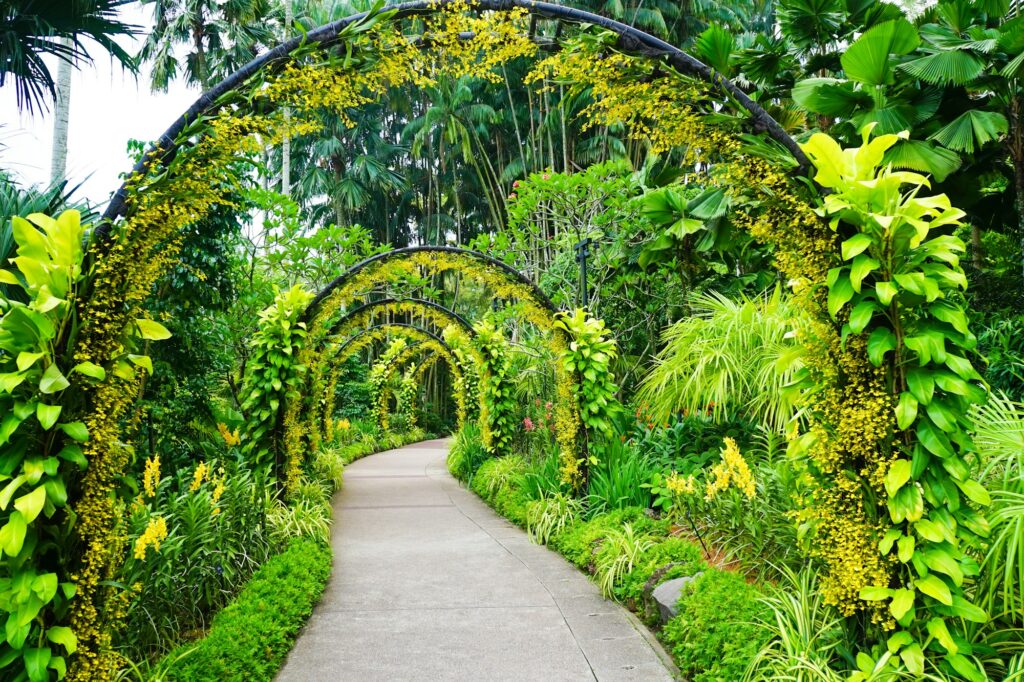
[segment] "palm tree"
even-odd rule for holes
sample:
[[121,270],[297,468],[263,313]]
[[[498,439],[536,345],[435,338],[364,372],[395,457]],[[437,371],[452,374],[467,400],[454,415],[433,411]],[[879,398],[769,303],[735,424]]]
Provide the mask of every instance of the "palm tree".
[[82,42],[82,38],[91,38],[123,66],[134,71],[135,65],[131,57],[114,39],[119,36],[133,35],[137,28],[121,21],[117,15],[122,6],[131,0],[70,0],[43,2],[36,0],[0,0],[0,86],[5,85],[9,76],[14,80],[18,106],[31,112],[46,106],[44,102],[57,97],[57,87],[49,68],[43,60],[44,55],[56,56],[60,61],[72,64],[85,64],[93,62]]
[[[276,41],[272,20],[277,9],[267,0],[142,0],[143,5],[152,5],[155,25],[138,55],[140,61],[152,63],[151,87],[155,90],[166,90],[169,82],[180,76],[206,90],[210,88],[218,79],[231,73],[249,61],[262,49]],[[175,51],[181,44],[188,47],[183,66]]]

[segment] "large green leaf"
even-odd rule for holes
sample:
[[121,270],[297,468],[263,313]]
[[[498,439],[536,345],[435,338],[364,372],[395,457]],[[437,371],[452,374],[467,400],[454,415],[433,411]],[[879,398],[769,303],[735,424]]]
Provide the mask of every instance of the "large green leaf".
[[1008,121],[1002,113],[972,109],[960,115],[949,124],[932,134],[929,139],[933,140],[952,150],[973,153],[976,147],[980,148],[988,142],[997,139],[1008,131]]
[[730,76],[730,61],[734,48],[735,41],[732,33],[719,25],[711,25],[702,33],[698,37],[694,45],[696,55],[717,71],[726,76]]
[[851,79],[867,85],[884,85],[893,82],[890,55],[907,55],[920,45],[920,39],[914,26],[904,18],[878,24],[861,35],[846,51],[841,58],[841,63],[846,76]]
[[791,95],[798,106],[810,112],[831,116],[851,117],[860,107],[870,107],[873,99],[866,93],[856,89],[851,82],[830,78],[821,77],[801,80],[792,88]]
[[940,85],[954,84],[963,86],[981,76],[985,69],[985,61],[973,53],[957,50],[944,50],[902,63],[899,68],[914,77],[929,83]]
[[898,169],[905,169],[929,173],[941,182],[960,167],[961,159],[955,152],[935,145],[923,140],[911,140],[907,139],[900,141],[886,152],[884,162]]

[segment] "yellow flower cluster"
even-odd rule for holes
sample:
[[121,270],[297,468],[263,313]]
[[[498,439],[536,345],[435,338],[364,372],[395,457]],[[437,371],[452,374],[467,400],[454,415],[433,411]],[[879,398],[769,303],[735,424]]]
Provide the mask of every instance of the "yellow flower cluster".
[[233,432],[229,430],[226,424],[222,423],[218,423],[217,428],[225,443],[229,448],[238,446],[241,442],[241,438],[239,434],[239,428],[236,428]]
[[145,560],[148,547],[152,547],[155,552],[159,551],[162,542],[166,539],[168,532],[166,521],[163,517],[153,517],[150,520],[144,532],[137,540],[135,544],[134,553],[135,558],[139,560]]
[[697,481],[693,475],[684,476],[674,471],[665,479],[665,488],[675,496],[679,497],[694,494],[696,490]]
[[337,420],[337,429],[340,431],[348,431],[351,427],[350,421],[346,417],[341,419]]
[[732,486],[736,487],[749,499],[754,499],[756,492],[756,486],[753,476],[734,439],[727,436],[724,440],[725,447],[721,451],[721,462],[715,465],[710,472],[713,479],[707,482],[705,498],[709,501],[713,499],[722,491]]
[[156,496],[157,488],[160,481],[160,457],[156,456],[152,458],[147,458],[144,471],[143,486],[146,497],[152,498]]
[[199,463],[194,471],[192,482],[189,489],[191,493],[197,492],[208,477],[210,473],[210,468],[204,461]]

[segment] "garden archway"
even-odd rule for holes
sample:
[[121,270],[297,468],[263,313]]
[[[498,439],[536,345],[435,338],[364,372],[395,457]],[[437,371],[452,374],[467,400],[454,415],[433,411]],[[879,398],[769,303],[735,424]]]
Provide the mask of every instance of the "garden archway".
[[[284,108],[302,114],[302,96],[317,98],[309,106],[353,107],[400,76],[413,81],[413,75],[394,71],[413,62],[420,47],[427,50],[441,41],[420,40],[413,44],[384,30],[402,20],[427,18],[448,11],[492,12],[509,16],[507,31],[490,42],[487,34],[456,31],[454,46],[496,51],[517,35],[524,51],[534,36],[519,18],[529,15],[566,23],[584,23],[610,31],[616,38],[609,48],[708,84],[718,96],[739,105],[755,132],[762,132],[793,157],[800,168],[808,167],[807,158],[782,127],[735,85],[684,52],[632,27],[589,13],[554,4],[516,0],[483,0],[469,7],[457,0],[404,3],[382,13],[357,15],[308,32],[262,55],[199,98],[164,134],[144,156],[108,206],[88,248],[94,278],[86,285],[79,312],[83,325],[67,343],[75,364],[112,368],[127,361],[120,354],[126,336],[134,334],[153,286],[175,261],[183,230],[225,199],[220,180],[231,176],[230,163],[241,155],[310,127],[308,122],[283,116]],[[105,655],[111,625],[103,607],[108,588],[101,585],[110,559],[118,513],[109,492],[127,465],[129,454],[119,443],[119,430],[139,384],[132,374],[110,372],[109,378],[83,388],[76,406],[91,437],[82,449],[89,466],[81,480],[80,494],[70,501],[80,521],[75,528],[82,550],[75,571],[76,597],[72,603],[70,621],[79,638],[72,674],[75,680],[104,678],[110,664]],[[466,263],[485,279],[497,272],[440,246],[429,255],[410,253],[378,259],[359,274],[396,263],[453,268]],[[356,299],[340,284],[317,299],[306,317],[314,347],[326,336],[336,313]],[[552,339],[564,341],[562,333],[551,326],[553,308],[521,281],[501,279],[496,288],[499,297],[526,300],[526,317],[550,330]],[[360,42],[361,48],[381,48],[380,72],[327,73],[341,63],[318,51]],[[318,71],[314,65],[294,66],[310,55],[326,56],[329,69]],[[460,73],[475,73],[476,60],[461,62],[455,49],[453,67]],[[564,403],[572,404],[571,389],[558,382]],[[526,53],[513,51],[502,54],[505,59]],[[562,445],[574,457],[573,442]],[[452,21],[453,31],[463,25]]]

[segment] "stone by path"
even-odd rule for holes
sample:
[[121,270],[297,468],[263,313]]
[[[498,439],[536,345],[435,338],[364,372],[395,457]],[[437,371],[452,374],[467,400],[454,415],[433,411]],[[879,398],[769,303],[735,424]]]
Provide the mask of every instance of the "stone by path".
[[344,488],[335,500],[334,570],[326,591],[279,676],[277,682],[441,680],[461,680],[477,682],[589,680],[661,682],[674,679],[665,653],[636,618],[616,604],[602,598],[593,583],[556,553],[530,542],[525,533],[495,513],[448,474],[445,464],[448,442],[439,439],[364,458],[346,469]]

